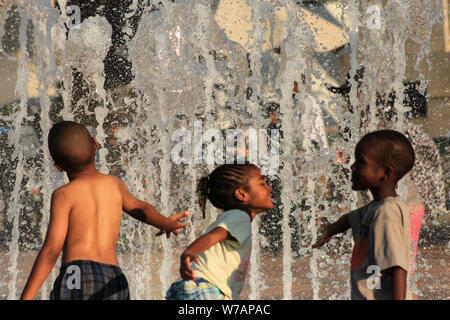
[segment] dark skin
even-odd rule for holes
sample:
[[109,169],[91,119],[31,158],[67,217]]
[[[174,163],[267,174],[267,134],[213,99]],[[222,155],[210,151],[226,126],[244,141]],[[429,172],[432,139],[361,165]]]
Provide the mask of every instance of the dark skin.
[[[169,235],[171,233],[178,234],[178,229],[183,228],[187,225],[178,221],[189,214],[184,212],[168,217],[163,216],[151,205],[134,197],[121,179],[98,172],[93,161],[80,171],[75,172],[66,170],[70,183],[62,186],[53,192],[50,210],[50,219],[44,243],[36,259],[29,277],[20,298],[24,300],[32,300],[35,296],[55,265],[58,257],[62,251],[61,264],[77,260],[89,260],[119,266],[116,251],[116,246],[118,239],[123,211],[138,220],[161,229]],[[93,142],[95,149],[99,146],[97,142],[93,137]],[[58,170],[63,171],[61,166],[54,164]]]
[[[351,165],[352,175],[352,189],[356,191],[361,191],[369,189],[373,197],[374,201],[381,201],[388,197],[393,197],[397,196],[396,187],[398,180],[395,170],[392,166],[382,165],[378,159],[379,152],[381,152],[381,146],[374,143],[364,145],[358,144],[355,149],[355,162]],[[404,300],[406,296],[406,289],[407,271],[400,267],[396,266],[382,271],[383,275],[392,275],[393,300]],[[334,235],[345,232],[351,227],[347,213],[334,223],[326,225],[321,238],[311,248],[317,248],[322,246],[330,240]]]

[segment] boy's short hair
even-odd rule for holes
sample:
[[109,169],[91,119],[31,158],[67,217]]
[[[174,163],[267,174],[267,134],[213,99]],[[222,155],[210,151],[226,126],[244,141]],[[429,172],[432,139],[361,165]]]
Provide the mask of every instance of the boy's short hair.
[[358,142],[357,146],[361,147],[366,144],[373,146],[377,160],[380,164],[394,168],[397,180],[399,180],[414,167],[415,155],[414,150],[410,142],[406,136],[399,132],[394,130],[385,129],[372,132],[367,134]]
[[80,124],[72,121],[63,121],[55,124],[50,130],[48,136],[48,144],[50,153],[55,163],[63,169],[64,171],[77,172],[81,170],[91,163],[95,162],[95,149],[93,141],[87,128]]

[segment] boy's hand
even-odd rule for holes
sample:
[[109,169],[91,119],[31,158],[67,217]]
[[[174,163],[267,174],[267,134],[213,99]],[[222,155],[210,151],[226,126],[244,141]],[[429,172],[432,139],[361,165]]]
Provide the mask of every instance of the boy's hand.
[[180,274],[183,280],[187,281],[190,280],[195,280],[197,279],[194,274],[194,270],[191,268],[190,263],[193,261],[198,261],[199,259],[198,257],[190,254],[182,254],[180,260]]
[[329,232],[328,227],[328,223],[327,223],[324,228],[321,238],[313,245],[312,244],[312,248],[318,248],[322,246],[326,243],[330,241],[331,238]]
[[182,223],[177,220],[179,220],[189,215],[189,211],[183,211],[183,212],[173,215],[167,218],[171,221],[169,223],[164,230],[161,230],[155,235],[158,236],[162,235],[165,230],[167,238],[169,238],[171,233],[173,233],[178,236],[178,229],[186,227],[187,225],[186,223]]

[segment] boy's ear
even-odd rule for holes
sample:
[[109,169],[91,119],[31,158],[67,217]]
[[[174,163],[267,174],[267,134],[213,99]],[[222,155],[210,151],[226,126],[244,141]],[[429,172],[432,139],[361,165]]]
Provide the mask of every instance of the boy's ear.
[[96,139],[97,138],[92,137],[92,140],[94,144],[94,148],[97,149],[99,145]]
[[240,188],[239,188],[235,190],[234,194],[237,199],[242,202],[244,202],[248,199],[248,195],[246,191],[244,189]]
[[63,172],[64,171],[60,166],[55,163],[54,164],[55,168],[60,172]]
[[385,166],[387,167],[384,167],[382,175],[380,179],[380,181],[385,181],[389,180],[393,177],[394,173],[394,171],[393,167],[389,166]]

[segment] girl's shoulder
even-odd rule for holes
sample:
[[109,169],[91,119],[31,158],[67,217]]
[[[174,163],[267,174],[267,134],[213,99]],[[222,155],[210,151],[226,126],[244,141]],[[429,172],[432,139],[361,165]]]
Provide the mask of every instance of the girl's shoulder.
[[234,209],[232,210],[228,210],[219,215],[215,222],[208,228],[208,232],[218,227],[220,227],[228,231],[230,235],[242,245],[251,237],[251,221],[250,217],[246,212],[241,210]]
[[234,228],[247,227],[247,225],[251,225],[251,220],[248,214],[244,211],[237,209],[230,209],[232,210],[227,210],[220,214],[218,216],[214,222],[208,227],[208,230],[211,230],[218,226],[227,226],[226,229],[230,228]]
[[249,220],[251,223],[251,220],[249,214],[242,210],[238,209],[232,209],[224,211],[222,214],[221,213],[218,217],[218,220],[230,219],[233,220]]

